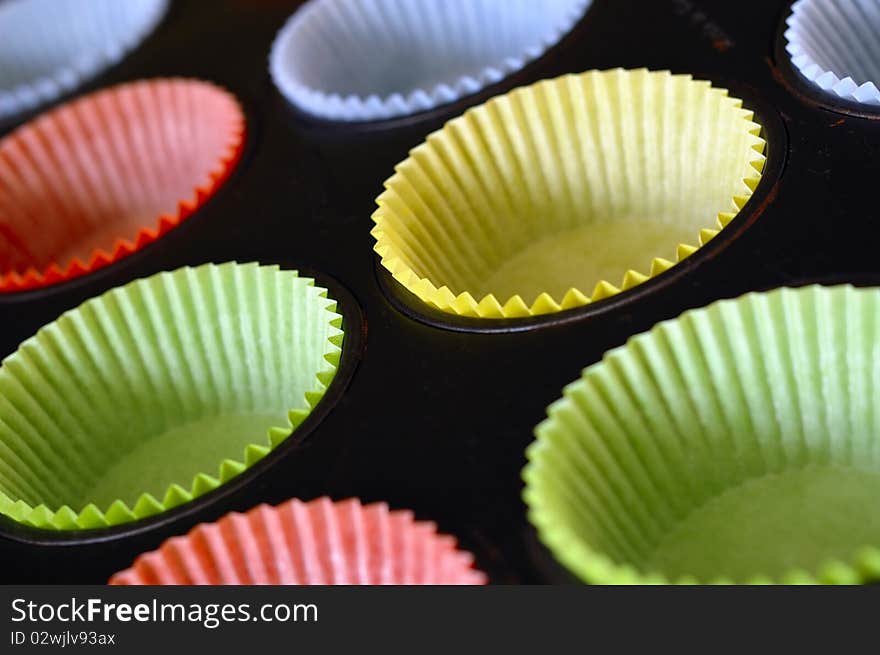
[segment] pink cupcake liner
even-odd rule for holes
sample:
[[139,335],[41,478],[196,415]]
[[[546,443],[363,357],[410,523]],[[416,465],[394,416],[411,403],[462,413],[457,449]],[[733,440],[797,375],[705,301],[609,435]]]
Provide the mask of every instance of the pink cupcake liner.
[[454,537],[438,534],[434,523],[416,521],[411,511],[391,511],[385,503],[362,505],[356,498],[335,503],[325,497],[307,503],[294,499],[276,507],[261,505],[245,513],[230,513],[215,523],[199,525],[185,536],[168,539],[158,550],[138,556],[131,568],[116,574],[109,580],[112,585],[484,585],[487,577],[473,568],[473,555],[457,549]]

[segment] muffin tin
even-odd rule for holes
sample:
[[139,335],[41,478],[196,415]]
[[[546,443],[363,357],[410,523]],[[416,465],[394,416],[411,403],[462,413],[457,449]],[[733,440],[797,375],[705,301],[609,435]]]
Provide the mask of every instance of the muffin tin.
[[[0,352],[5,357],[40,328],[86,300],[134,280],[181,267],[232,261],[280,265],[313,279],[337,301],[345,332],[339,369],[321,401],[290,438],[229,483],[157,516],[93,531],[50,532],[0,518],[0,555],[7,563],[3,582],[104,582],[167,539],[229,513],[293,498],[350,497],[414,510],[418,519],[437,521],[439,532],[454,535],[495,584],[570,581],[538,542],[521,499],[525,451],[550,405],[584,368],[627,339],[685,311],[755,290],[815,281],[872,283],[879,280],[873,189],[880,138],[880,113],[820,94],[788,61],[782,36],[790,3],[753,0],[746,5],[694,0],[596,0],[570,33],[534,61],[474,94],[414,114],[377,121],[339,123],[313,118],[295,109],[274,86],[267,65],[273,37],[300,3],[283,0],[178,0],[144,43],[104,74],[84,83],[77,94],[143,78],[180,77],[210,81],[234,93],[246,114],[247,136],[240,160],[225,183],[185,222],[126,258],[60,285],[0,295]],[[496,95],[536,81],[589,70],[646,68],[690,75],[727,90],[752,112],[768,145],[762,179],[730,225],[678,265],[616,296],[550,315],[490,320],[454,315],[417,303],[380,263],[370,234],[376,199],[397,163],[442,124]],[[30,117],[20,116],[1,125],[5,135]]]

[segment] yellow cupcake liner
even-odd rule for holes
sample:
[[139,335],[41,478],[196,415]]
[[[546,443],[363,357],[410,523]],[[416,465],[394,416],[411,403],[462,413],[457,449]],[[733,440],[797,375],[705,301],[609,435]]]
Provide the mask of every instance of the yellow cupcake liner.
[[761,127],[739,100],[707,82],[664,71],[616,69],[564,76],[515,90],[470,110],[432,134],[397,166],[377,201],[372,234],[383,266],[408,290],[425,303],[450,314],[486,318],[511,318],[545,314],[583,306],[632,288],[674,266],[711,240],[735,218],[759,183],[765,160]]

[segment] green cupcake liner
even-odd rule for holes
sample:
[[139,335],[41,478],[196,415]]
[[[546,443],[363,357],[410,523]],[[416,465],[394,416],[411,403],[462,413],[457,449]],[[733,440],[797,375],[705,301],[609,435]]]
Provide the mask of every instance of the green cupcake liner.
[[536,428],[537,440],[528,448],[524,497],[540,538],[564,565],[584,580],[595,583],[861,583],[880,579],[880,516],[873,508],[880,491],[880,409],[874,389],[880,389],[880,290],[814,286],[747,295],[687,313],[635,337],[586,370],[549,409],[549,418]]
[[0,370],[0,512],[13,520],[41,528],[64,530],[112,526],[158,514],[207,493],[242,473],[290,436],[322,398],[338,367],[343,336],[335,302],[312,280],[274,266],[229,263],[182,269],[139,280],[90,300],[40,330],[2,363]]

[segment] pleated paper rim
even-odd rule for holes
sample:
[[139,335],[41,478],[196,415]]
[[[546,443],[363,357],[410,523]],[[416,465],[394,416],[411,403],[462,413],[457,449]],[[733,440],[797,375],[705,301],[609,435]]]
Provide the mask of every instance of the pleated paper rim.
[[[548,406],[548,416],[535,430],[536,438],[525,451],[527,462],[521,474],[525,485],[522,496],[527,508],[528,519],[536,530],[539,538],[559,562],[583,581],[591,584],[612,585],[730,585],[737,584],[760,585],[858,585],[880,580],[880,546],[863,546],[848,560],[832,558],[812,572],[801,569],[792,570],[779,578],[759,573],[752,574],[746,581],[736,581],[723,575],[707,580],[688,575],[670,578],[660,573],[641,574],[633,566],[616,562],[602,552],[587,545],[566,523],[557,520],[556,511],[547,507],[537,487],[543,486],[542,480],[554,466],[547,461],[542,472],[541,463],[549,449],[538,433],[542,425],[553,425],[555,419],[549,414],[552,410],[565,407],[574,402],[570,397],[573,392],[586,386],[583,377],[587,372],[610,361],[619,353],[624,353],[635,337],[631,337],[625,344],[606,352],[600,361],[586,368],[578,379],[564,387],[563,396]],[[657,333],[689,316],[699,315],[714,306],[735,305],[767,293],[753,292],[733,299],[717,301],[705,307],[690,310],[676,318],[660,322],[643,335]],[[835,288],[813,285],[796,289],[805,293],[817,289],[856,289],[851,285],[839,285]]]
[[800,12],[811,0],[799,0],[791,6],[791,13],[786,22],[788,29],[784,32],[785,48],[794,67],[813,85],[828,94],[832,94],[842,99],[868,106],[880,106],[880,90],[877,86],[880,82],[871,80],[859,83],[842,71],[828,70],[817,62],[800,43],[799,28],[802,22]]
[[[415,532],[421,531],[429,534],[431,539],[438,541],[448,548],[447,554],[455,559],[454,563],[458,568],[459,582],[447,584],[482,585],[487,583],[487,576],[475,567],[474,554],[460,548],[457,540],[454,536],[439,532],[437,524],[432,521],[416,520],[411,510],[393,510],[384,502],[376,502],[365,504],[357,498],[334,501],[326,495],[309,501],[304,501],[294,498],[274,506],[263,503],[243,512],[229,512],[215,522],[199,524],[184,535],[172,537],[166,540],[155,550],[139,554],[130,567],[111,576],[108,585],[145,585],[137,569],[138,564],[153,557],[161,557],[166,550],[174,551],[178,545],[185,545],[206,527],[219,527],[225,524],[237,526],[253,516],[268,512],[275,515],[293,506],[311,507],[317,505],[329,506],[336,513],[350,506],[359,510],[360,519],[368,510],[380,510],[389,518],[398,517],[406,520],[408,530]],[[377,584],[405,584],[398,581],[389,581]],[[194,584],[175,581],[160,584]]]
[[220,189],[230,176],[240,160],[243,153],[246,136],[246,119],[241,105],[233,93],[214,83],[194,78],[176,77],[163,77],[143,79],[110,87],[71,101],[26,123],[2,139],[0,143],[18,138],[20,131],[26,129],[34,122],[57,115],[83,103],[90,103],[104,94],[126,92],[139,85],[158,84],[181,82],[206,86],[229,99],[237,110],[238,115],[232,130],[227,136],[224,152],[202,182],[195,186],[190,197],[178,200],[175,213],[160,214],[153,225],[143,225],[134,235],[123,235],[116,238],[113,248],[109,251],[99,248],[94,249],[87,263],[76,257],[65,263],[54,262],[41,269],[32,267],[21,273],[14,271],[0,271],[0,294],[32,290],[57,285],[87,275],[118,262],[158,240],[196,212]]
[[[115,526],[157,515],[182,505],[218,488],[253,466],[293,435],[322,399],[335,376],[340,362],[344,336],[342,315],[337,312],[337,302],[329,297],[326,289],[316,286],[313,278],[299,276],[298,272],[282,269],[275,264],[260,267],[275,270],[276,274],[286,274],[298,277],[319,291],[317,298],[329,300],[323,309],[333,332],[327,341],[326,366],[315,374],[316,385],[304,394],[307,408],[288,410],[288,425],[269,427],[265,444],[251,443],[244,448],[241,459],[222,459],[214,476],[202,471],[195,475],[188,489],[176,483],[169,485],[161,499],[149,493],[142,493],[131,507],[120,499],[116,499],[104,510],[92,503],[77,511],[68,505],[53,510],[44,504],[33,506],[21,500],[15,501],[0,490],[0,513],[14,521],[42,529],[59,530],[91,529]],[[172,276],[193,268],[183,267],[175,271],[157,274],[108,291],[83,303],[95,303],[122,289],[163,276]],[[37,345],[36,340],[45,327],[20,345],[19,350],[29,345]],[[79,307],[63,313],[59,319],[79,311]],[[229,265],[245,266],[234,262]]]
[[[585,306],[598,301],[615,296],[665,272],[691,255],[720,233],[738,214],[748,201],[759,184],[766,158],[763,154],[767,143],[761,136],[762,127],[754,121],[754,111],[740,109],[742,118],[749,126],[748,132],[758,140],[752,147],[755,156],[747,162],[754,171],[754,175],[742,179],[745,192],[732,198],[737,212],[718,212],[714,225],[701,228],[693,244],[679,243],[671,260],[658,256],[653,258],[650,270],[646,273],[633,269],[627,270],[618,286],[605,279],[598,280],[591,293],[571,287],[562,298],[555,298],[547,292],[540,293],[530,305],[518,294],[502,302],[493,294],[488,294],[478,300],[468,291],[455,293],[447,286],[437,286],[429,278],[420,276],[398,256],[394,244],[386,237],[382,226],[386,211],[386,197],[390,192],[391,184],[400,174],[398,164],[395,174],[384,183],[385,191],[375,200],[379,208],[371,215],[375,225],[371,232],[375,240],[374,250],[380,257],[381,263],[401,285],[424,302],[446,313],[467,317],[490,319],[522,318],[544,315]],[[645,68],[628,70],[619,68],[601,72],[605,74],[624,72],[629,73],[649,72],[673,75],[670,71],[649,71]],[[507,96],[527,91],[547,82],[542,82],[519,88],[507,94],[490,100],[489,104]],[[419,149],[427,147],[430,137],[444,133],[445,126],[427,137],[426,141],[409,152],[410,159]],[[468,115],[486,105],[470,108],[463,116],[448,121],[447,126],[464,120]],[[578,74],[570,74],[551,79],[549,83],[560,84]],[[725,96],[735,107],[742,108],[742,99]],[[691,75],[674,75],[695,81]]]
[[155,0],[155,9],[153,15],[136,30],[120,37],[116,42],[108,43],[88,53],[84,63],[62,67],[50,72],[39,75],[28,82],[0,90],[0,101],[5,99],[11,109],[4,111],[0,110],[0,121],[12,120],[56,100],[66,93],[74,91],[85,83],[121,61],[132,51],[141,45],[155,30],[163,20],[168,10],[169,0]]
[[[276,35],[269,56],[270,74],[276,86],[288,101],[309,115],[326,120],[342,122],[361,122],[399,118],[447,105],[467,96],[478,93],[490,85],[499,83],[541,57],[570,33],[587,12],[594,0],[577,0],[564,20],[538,42],[527,48],[521,53],[486,66],[470,75],[461,75],[452,83],[439,83],[429,88],[420,88],[380,96],[376,94],[365,97],[353,94],[345,95],[335,92],[328,93],[301,83],[288,73],[281,56],[281,50],[292,36],[302,12],[320,0],[311,0],[295,11]],[[329,109],[316,113],[313,105],[321,105]]]

